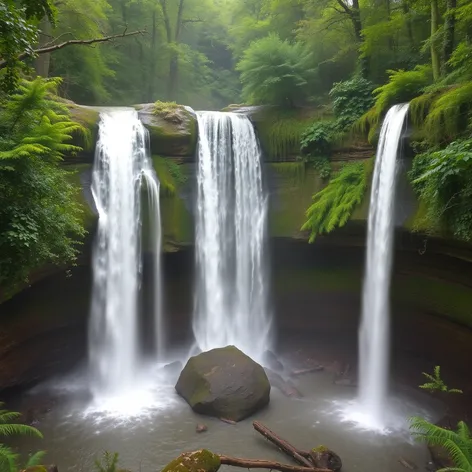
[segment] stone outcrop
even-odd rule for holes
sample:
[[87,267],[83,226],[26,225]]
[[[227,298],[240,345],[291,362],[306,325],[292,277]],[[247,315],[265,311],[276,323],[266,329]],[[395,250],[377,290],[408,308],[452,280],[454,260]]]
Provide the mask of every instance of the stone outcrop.
[[217,472],[221,464],[219,456],[205,449],[184,453],[172,461],[165,467],[162,470],[162,472]]
[[197,120],[194,112],[184,106],[171,103],[164,103],[158,102],[156,103],[141,104],[134,107],[138,110],[139,117],[149,131],[151,151],[155,155],[185,158],[193,158],[195,152],[198,134]]
[[190,358],[183,370],[175,387],[177,391],[187,402],[195,412],[235,421],[239,421],[251,415],[268,404],[270,399],[270,383],[263,368],[240,350],[233,346],[222,348],[214,349]]

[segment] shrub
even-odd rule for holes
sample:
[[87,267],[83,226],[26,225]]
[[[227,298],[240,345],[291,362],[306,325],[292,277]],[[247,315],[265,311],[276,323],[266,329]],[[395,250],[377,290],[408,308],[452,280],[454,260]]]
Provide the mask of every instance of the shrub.
[[84,131],[80,125],[71,121],[66,107],[54,101],[53,96],[59,80],[45,80],[39,78],[32,82],[23,82],[14,95],[4,102],[4,106],[0,111],[0,285],[8,292],[18,282],[26,281],[31,271],[47,263],[57,264],[74,263],[77,253],[76,246],[85,232],[81,218],[82,208],[76,200],[77,188],[68,181],[69,173],[58,166],[64,152],[77,152],[79,148],[68,143],[74,133]]
[[236,67],[241,74],[242,92],[243,99],[250,104],[263,104],[282,105],[291,107],[306,100],[309,94],[308,83],[314,72],[310,64],[311,54],[305,46],[300,43],[291,43],[287,41],[282,41],[275,33],[253,42],[245,52],[241,60]]
[[334,126],[332,122],[324,121],[316,121],[306,129],[301,136],[300,147],[301,151],[306,154],[316,155],[318,156],[327,154],[331,151],[331,147],[334,136]]
[[371,82],[360,76],[357,76],[347,81],[339,82],[334,84],[329,94],[333,102],[333,109],[337,123],[337,128],[342,130],[351,125],[372,107],[374,103],[374,99],[372,95],[374,87]]
[[427,226],[436,232],[444,227],[451,231],[456,238],[468,241],[472,236],[472,139],[463,141],[457,141],[450,144],[444,149],[432,152],[428,152],[415,156],[412,168],[409,175],[414,189],[420,199],[427,208],[425,217]]

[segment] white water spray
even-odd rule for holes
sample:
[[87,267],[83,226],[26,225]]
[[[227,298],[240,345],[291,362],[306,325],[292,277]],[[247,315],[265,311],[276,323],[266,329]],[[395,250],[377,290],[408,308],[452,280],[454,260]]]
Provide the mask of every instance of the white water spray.
[[369,427],[380,429],[384,427],[385,414],[388,409],[386,402],[389,366],[389,295],[392,263],[396,172],[396,162],[401,135],[408,109],[408,104],[394,105],[388,112],[383,122],[376,157],[371,193],[368,228],[366,264],[363,295],[362,318],[359,333],[360,365],[360,389],[359,396],[361,411],[358,419]]
[[193,327],[197,344],[203,351],[232,344],[258,360],[268,347],[270,324],[267,307],[267,285],[264,262],[267,204],[263,188],[261,166],[261,153],[251,121],[244,115],[216,112],[198,112],[199,136],[197,180],[196,249],[197,257],[197,298]]
[[99,217],[93,260],[93,288],[89,340],[89,357],[93,378],[93,390],[95,395],[114,395],[131,388],[139,371],[138,295],[142,265],[141,260],[141,196],[143,180],[149,199],[150,236],[154,251],[154,321],[158,348],[162,350],[160,256],[161,250],[161,234],[159,204],[159,183],[151,163],[148,150],[148,134],[134,109],[120,109],[101,113],[99,133],[92,178],[92,191]]

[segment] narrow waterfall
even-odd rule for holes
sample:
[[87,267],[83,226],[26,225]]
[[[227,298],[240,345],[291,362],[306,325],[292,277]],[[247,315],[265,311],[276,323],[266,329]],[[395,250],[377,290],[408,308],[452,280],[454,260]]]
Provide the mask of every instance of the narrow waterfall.
[[387,409],[386,401],[389,366],[389,298],[393,245],[396,172],[396,162],[401,135],[408,109],[408,104],[394,105],[388,112],[382,125],[377,151],[371,192],[368,227],[365,278],[363,292],[362,318],[359,332],[360,376],[360,399],[361,407],[372,427],[382,427],[384,422],[384,414]]
[[197,295],[193,327],[197,345],[202,351],[233,344],[257,360],[269,345],[270,320],[267,307],[267,285],[265,269],[265,243],[267,203],[263,187],[261,167],[261,152],[251,121],[244,115],[216,112],[198,112],[199,135],[197,181],[196,244],[197,264]]
[[142,268],[141,253],[141,192],[146,189],[149,200],[149,235],[154,247],[154,317],[156,345],[162,350],[160,265],[161,239],[159,204],[159,184],[148,151],[148,133],[139,119],[136,111],[119,109],[101,113],[98,140],[92,178],[92,191],[99,217],[93,259],[93,288],[89,340],[89,357],[93,378],[93,391],[98,394],[115,394],[131,387],[139,369],[138,296]]

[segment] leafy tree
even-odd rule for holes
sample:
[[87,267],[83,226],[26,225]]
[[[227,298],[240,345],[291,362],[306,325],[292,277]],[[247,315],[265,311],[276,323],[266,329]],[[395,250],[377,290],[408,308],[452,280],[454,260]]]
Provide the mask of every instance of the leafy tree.
[[39,78],[32,82],[23,82],[17,90],[5,103],[0,112],[0,215],[0,286],[6,291],[17,283],[26,281],[30,272],[44,264],[63,264],[73,262],[77,254],[76,246],[84,232],[81,220],[81,206],[76,201],[77,189],[66,181],[68,173],[58,165],[65,152],[75,152],[80,149],[69,143],[74,133],[83,132],[82,126],[71,121],[66,107],[54,100],[53,94],[60,80],[44,80]]
[[251,44],[236,67],[241,73],[241,79],[243,86],[242,94],[244,99],[251,104],[264,104],[285,105],[289,107],[302,103],[307,99],[309,92],[309,81],[313,71],[310,67],[311,55],[301,43],[292,44],[287,41],[282,41],[275,33],[270,35]]

